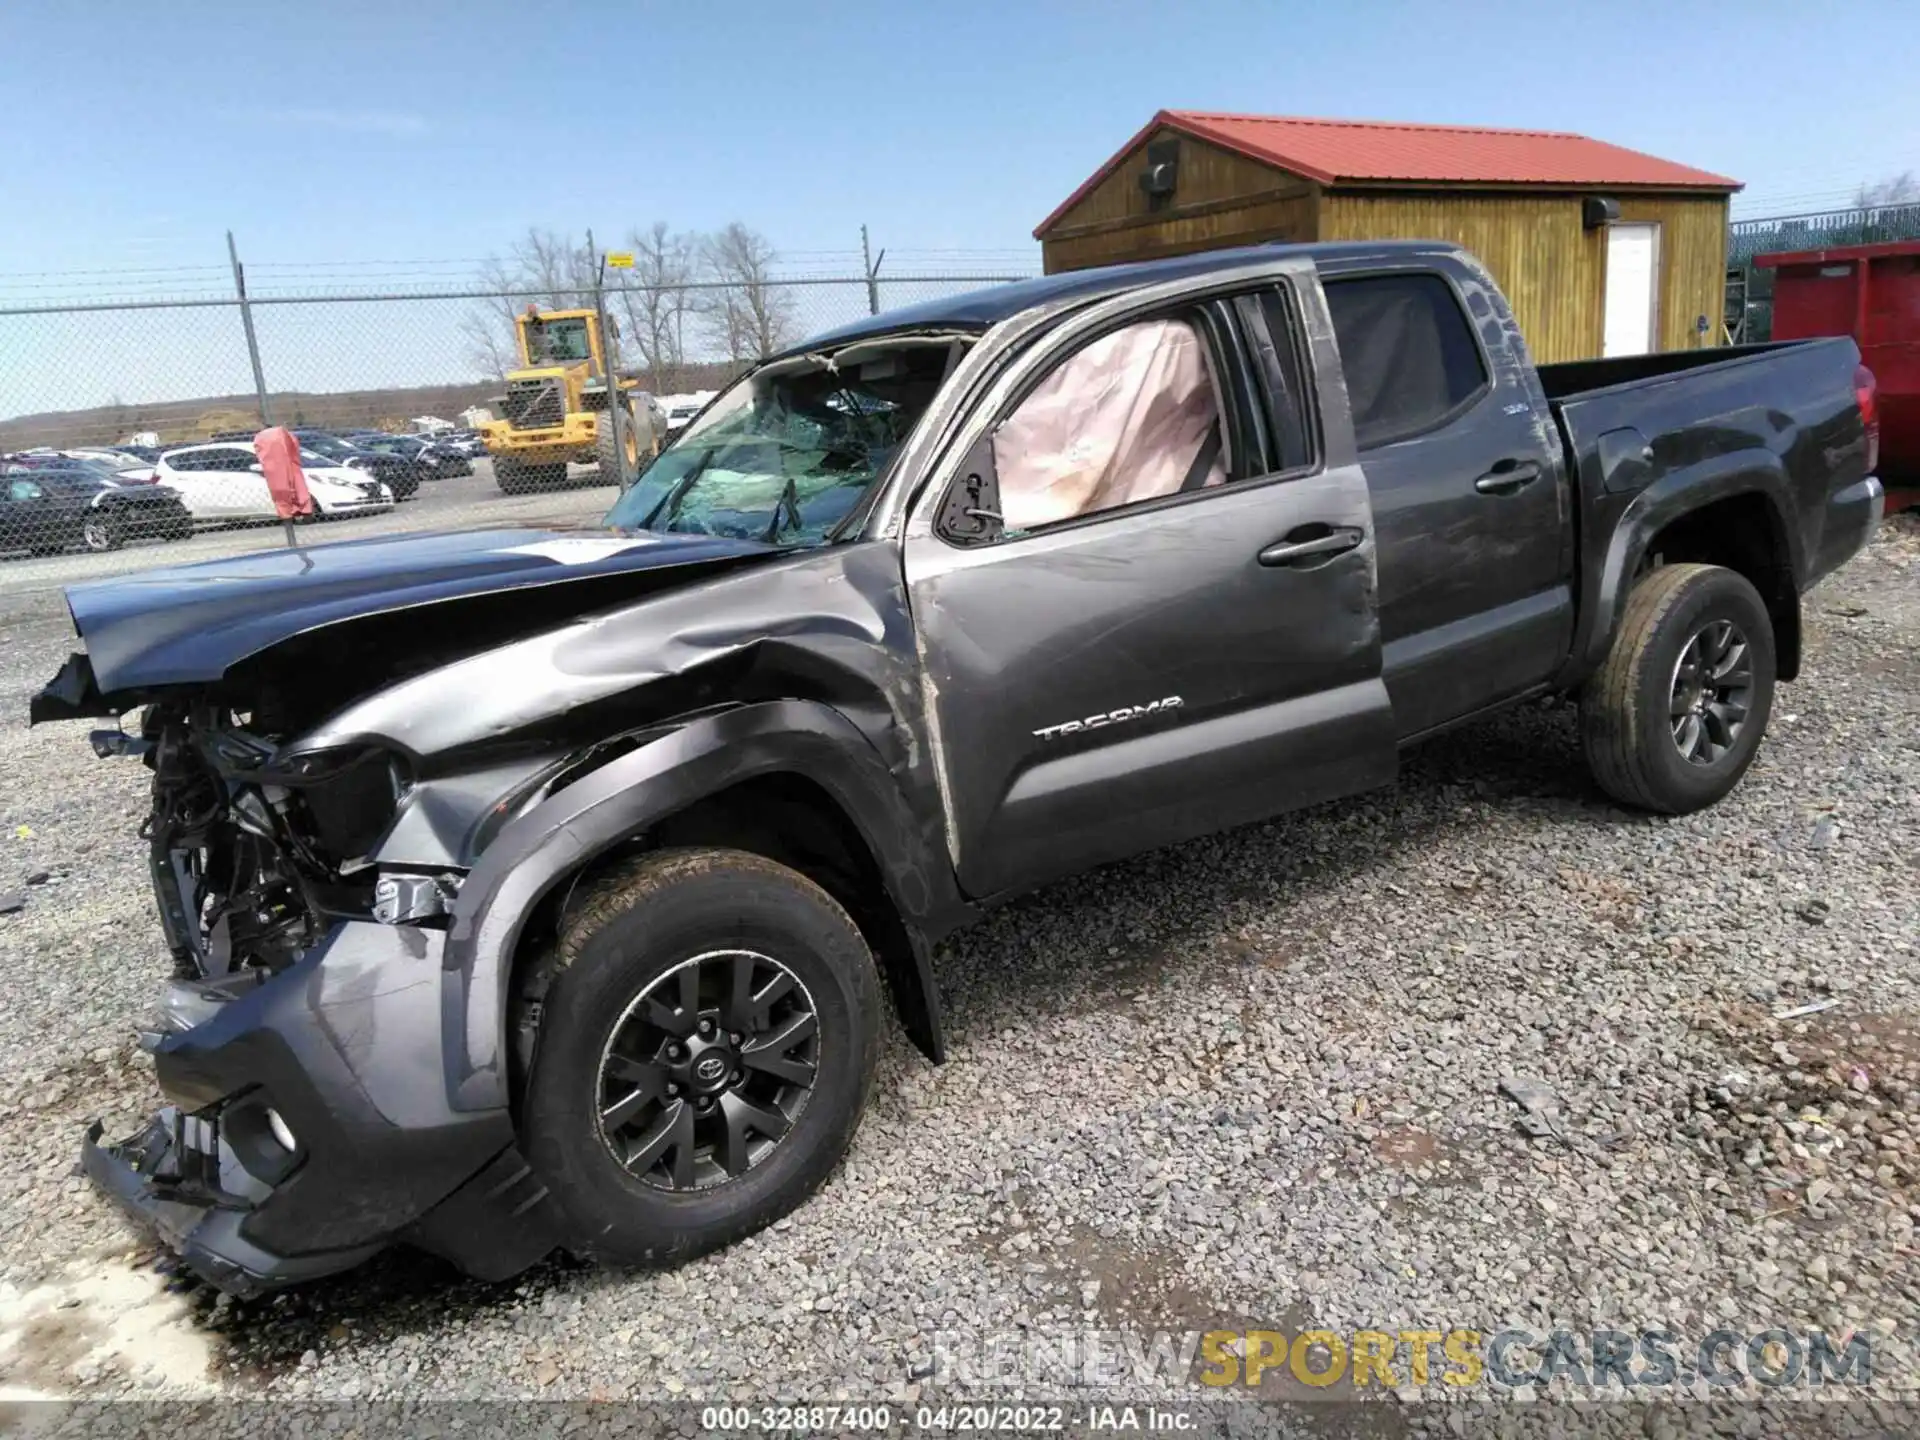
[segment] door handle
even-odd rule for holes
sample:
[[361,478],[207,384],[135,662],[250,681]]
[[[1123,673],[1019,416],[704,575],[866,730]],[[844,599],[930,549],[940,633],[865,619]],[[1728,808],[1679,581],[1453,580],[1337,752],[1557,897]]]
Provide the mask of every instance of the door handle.
[[[1338,528],[1312,538],[1301,540],[1284,539],[1270,545],[1258,552],[1257,561],[1264,566],[1277,567],[1294,565],[1307,560],[1330,557],[1356,548],[1364,538],[1362,530],[1355,528]],[[1320,526],[1302,528],[1325,529]]]
[[1482,494],[1500,496],[1516,493],[1539,477],[1542,467],[1536,462],[1507,459],[1499,462],[1488,472],[1475,480],[1475,490]]

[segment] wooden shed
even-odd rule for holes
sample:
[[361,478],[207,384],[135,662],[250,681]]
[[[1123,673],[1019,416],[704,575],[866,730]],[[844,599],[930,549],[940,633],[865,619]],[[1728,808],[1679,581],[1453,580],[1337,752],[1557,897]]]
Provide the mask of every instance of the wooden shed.
[[1268,241],[1438,239],[1461,244],[1484,261],[1509,296],[1536,360],[1548,362],[1716,344],[1723,308],[1728,206],[1736,180],[1569,133],[1239,115],[1162,110],[1035,229],[1048,273]]

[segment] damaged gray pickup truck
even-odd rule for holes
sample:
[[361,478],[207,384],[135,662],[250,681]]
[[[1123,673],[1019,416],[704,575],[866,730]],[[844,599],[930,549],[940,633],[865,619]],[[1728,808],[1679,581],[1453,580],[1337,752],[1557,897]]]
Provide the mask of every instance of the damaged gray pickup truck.
[[346,1268],[400,1241],[438,1252],[480,1277],[506,1277],[555,1248],[624,1263],[674,1260],[735,1240],[790,1210],[827,1178],[861,1120],[888,996],[911,1040],[936,1061],[944,1046],[930,947],[996,900],[1104,861],[1390,782],[1406,744],[1534,695],[1576,693],[1593,775],[1620,802],[1673,814],[1713,803],[1740,779],[1761,740],[1776,685],[1800,667],[1800,594],[1862,547],[1879,518],[1873,383],[1848,339],[1535,367],[1488,273],[1453,246],[1386,243],[1247,249],[1029,281],[875,317],[768,360],[719,396],[594,529],[407,535],[264,553],[73,588],[79,653],[31,704],[34,721],[141,715],[91,742],[151,769],[150,870],[175,971],[142,1034],[169,1105],[127,1140],[83,1142],[92,1180],[217,1285],[241,1294]]

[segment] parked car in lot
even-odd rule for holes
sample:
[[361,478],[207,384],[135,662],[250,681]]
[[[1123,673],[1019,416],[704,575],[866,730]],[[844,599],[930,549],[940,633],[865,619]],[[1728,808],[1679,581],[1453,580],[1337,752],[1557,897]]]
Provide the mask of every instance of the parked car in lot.
[[153,772],[149,865],[175,970],[146,1043],[171,1108],[122,1142],[82,1141],[88,1176],[214,1283],[242,1293],[351,1266],[403,1236],[489,1278],[514,1273],[555,1246],[624,1263],[672,1261],[743,1237],[797,1205],[830,1174],[861,1121],[889,996],[909,1036],[937,1063],[945,1049],[932,946],[1000,900],[1098,863],[1392,782],[1402,748],[1500,707],[1555,694],[1579,697],[1581,742],[1599,788],[1631,807],[1676,814],[1713,804],[1742,778],[1764,736],[1776,688],[1801,670],[1801,595],[1865,544],[1883,508],[1873,469],[1873,381],[1848,338],[1534,367],[1506,301],[1480,263],[1451,245],[1388,242],[1262,247],[1034,279],[868,318],[771,358],[720,395],[589,533],[502,531],[388,537],[307,551],[298,567],[249,557],[68,590],[84,647],[30,704],[34,722],[146,711],[137,731],[95,731],[99,754],[141,756]]
[[426,438],[409,436],[362,437],[354,442],[363,451],[400,458],[415,466],[423,480],[435,480],[473,474],[471,463],[458,452]]
[[119,484],[90,465],[69,461],[66,465],[38,466],[30,469],[7,467],[0,477],[0,551],[24,549],[47,553],[77,546],[97,553],[117,549],[132,539],[182,539],[192,534],[193,521],[180,497],[169,490],[151,486]]
[[674,438],[695,418],[710,396],[688,395],[667,396],[661,403],[664,432],[669,441]]
[[148,458],[116,448],[84,447],[62,451],[62,455],[68,458],[96,462],[107,466],[118,472],[150,466],[152,461]]
[[476,432],[468,430],[458,430],[435,438],[435,443],[454,452],[471,461],[487,454],[483,438]]
[[4,464],[9,470],[22,470],[59,466],[68,458],[51,448],[37,447],[0,456],[0,464]]
[[437,441],[429,441],[422,449],[419,455],[421,462],[431,466],[437,479],[456,478],[470,476],[475,472],[471,460],[462,449]]
[[385,484],[399,502],[417,496],[423,477],[423,469],[407,457],[364,449],[351,441],[327,432],[296,430],[294,434],[305,450],[318,454],[334,466],[355,471]]
[[[252,446],[210,444],[165,451],[154,468],[157,483],[179,493],[197,523],[237,523],[274,520],[278,513]],[[395,504],[391,490],[377,479],[338,464],[311,450],[302,450],[302,470],[319,515],[329,517],[389,510]]]

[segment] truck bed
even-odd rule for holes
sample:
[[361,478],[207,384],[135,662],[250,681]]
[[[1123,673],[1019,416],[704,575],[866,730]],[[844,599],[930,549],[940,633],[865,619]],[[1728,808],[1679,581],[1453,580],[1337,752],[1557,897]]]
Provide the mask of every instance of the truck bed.
[[1602,359],[1593,359],[1537,366],[1537,370],[1547,398],[1551,401],[1570,400],[1590,392],[1605,390],[1737,363],[1807,342],[1775,342],[1763,344],[1675,351]]
[[1792,574],[1780,577],[1779,607],[1853,554],[1878,515],[1878,486],[1864,478],[1864,440],[1854,388],[1859,352],[1851,339],[1831,338],[1574,362],[1540,367],[1538,374],[1567,447],[1580,575],[1573,672],[1576,676],[1597,664],[1631,574],[1619,573],[1641,539],[1659,531],[1674,514],[1720,499],[1765,505],[1768,520],[1789,548]]

